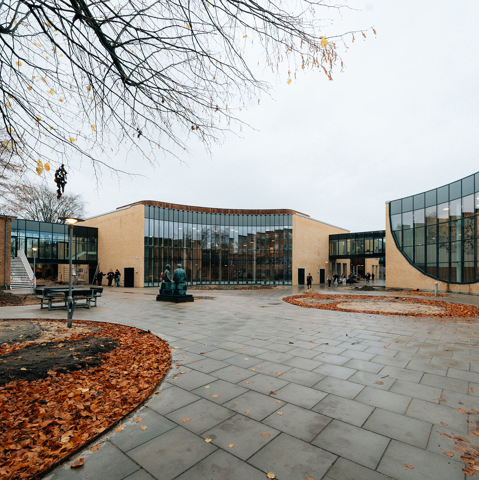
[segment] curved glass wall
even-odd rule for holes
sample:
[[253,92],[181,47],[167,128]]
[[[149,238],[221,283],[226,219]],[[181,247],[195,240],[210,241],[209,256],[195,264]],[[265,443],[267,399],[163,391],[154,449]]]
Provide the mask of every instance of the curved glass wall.
[[145,205],[145,280],[145,286],[158,286],[166,264],[171,264],[171,274],[180,262],[186,271],[189,284],[265,284],[292,285],[292,215],[242,215],[209,213],[180,210]]
[[478,249],[479,245],[479,172],[463,179],[423,193],[393,201],[389,205],[390,227],[397,246],[412,265],[433,278],[450,283],[473,283],[479,281]]

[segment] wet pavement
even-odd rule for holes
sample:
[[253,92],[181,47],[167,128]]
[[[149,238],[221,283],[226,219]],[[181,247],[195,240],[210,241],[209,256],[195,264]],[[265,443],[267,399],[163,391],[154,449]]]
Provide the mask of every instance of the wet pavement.
[[[474,444],[479,442],[470,432],[477,416],[461,413],[458,409],[479,409],[479,324],[447,323],[425,318],[397,317],[301,308],[281,301],[282,297],[304,291],[301,286],[281,289],[253,291],[218,291],[194,292],[196,302],[178,305],[155,302],[156,289],[106,289],[96,308],[77,310],[74,318],[121,323],[149,330],[168,341],[173,351],[173,369],[158,390],[140,410],[123,422],[124,431],[107,434],[99,443],[103,447],[93,453],[87,450],[78,455],[85,458],[84,467],[71,470],[73,459],[45,478],[49,480],[67,479],[141,480],[154,478],[164,480],[248,480],[265,479],[268,472],[273,472],[279,480],[304,480],[309,476],[316,480],[366,480],[405,479],[464,480],[463,463],[452,439],[441,435],[460,435]],[[1,318],[64,318],[66,312],[41,310],[36,306],[1,308]],[[478,297],[453,295],[449,300],[477,304]],[[339,287],[338,293],[358,293]],[[444,451],[453,451],[454,457],[445,456]],[[140,424],[133,421],[138,415],[143,419]]]

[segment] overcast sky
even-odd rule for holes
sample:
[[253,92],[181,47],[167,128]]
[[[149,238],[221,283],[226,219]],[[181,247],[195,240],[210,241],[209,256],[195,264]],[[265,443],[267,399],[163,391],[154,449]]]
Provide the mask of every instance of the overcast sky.
[[119,158],[118,167],[143,173],[144,177],[117,179],[104,171],[99,188],[93,180],[91,168],[85,163],[69,176],[69,188],[86,196],[89,216],[112,210],[119,206],[141,200],[154,200],[191,205],[228,208],[290,208],[307,214],[314,218],[354,231],[385,229],[385,201],[425,191],[478,171],[479,135],[479,28],[479,2],[475,0],[450,1],[374,0],[347,3],[361,11],[344,11],[342,21],[336,22],[332,31],[341,32],[375,26],[377,36],[367,33],[367,39],[359,37],[342,56],[346,65],[343,72],[336,71],[333,82],[318,71],[301,72],[289,86],[285,75],[276,77],[266,73],[263,78],[272,84],[271,98],[262,95],[260,106],[255,101],[240,116],[255,129],[243,129],[242,138],[229,134],[222,145],[214,148],[211,156],[198,145],[192,145],[190,154],[181,153],[181,160],[159,157],[160,166],[155,169],[139,157]]

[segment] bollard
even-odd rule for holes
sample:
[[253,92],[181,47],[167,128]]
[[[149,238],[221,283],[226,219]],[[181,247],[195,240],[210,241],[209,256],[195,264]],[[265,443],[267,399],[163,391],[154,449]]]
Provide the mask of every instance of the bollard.
[[438,294],[438,282],[435,282],[435,295],[437,298]]

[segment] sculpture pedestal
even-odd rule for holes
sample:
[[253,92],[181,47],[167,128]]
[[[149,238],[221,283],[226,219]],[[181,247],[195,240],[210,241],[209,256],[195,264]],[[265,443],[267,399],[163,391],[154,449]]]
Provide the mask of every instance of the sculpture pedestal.
[[156,300],[159,301],[164,301],[168,302],[179,303],[194,302],[194,299],[193,295],[169,295],[159,294],[161,295],[157,295]]
[[157,301],[163,301],[176,303],[180,303],[193,302],[194,300],[193,295],[186,294],[186,284],[184,283],[177,284],[172,282],[163,282],[161,286],[159,293],[156,298]]

